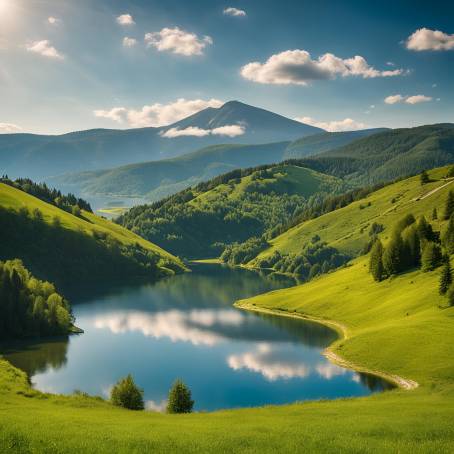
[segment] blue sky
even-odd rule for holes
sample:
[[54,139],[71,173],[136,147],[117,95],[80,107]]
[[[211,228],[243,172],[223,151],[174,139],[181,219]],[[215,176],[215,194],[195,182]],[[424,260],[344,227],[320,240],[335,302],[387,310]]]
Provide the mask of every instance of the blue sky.
[[0,0],[0,132],[17,131],[44,133],[58,133],[97,127],[125,128],[169,123],[200,108],[235,99],[335,130],[359,127],[401,127],[440,122],[454,122],[454,5],[444,1],[298,1],[136,0],[124,1],[102,0]]

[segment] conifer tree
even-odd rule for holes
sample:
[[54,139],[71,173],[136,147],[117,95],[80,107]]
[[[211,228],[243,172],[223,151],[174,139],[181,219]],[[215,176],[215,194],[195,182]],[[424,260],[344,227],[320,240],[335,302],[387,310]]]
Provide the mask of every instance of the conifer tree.
[[419,266],[421,257],[421,244],[418,232],[418,228],[416,224],[413,224],[408,227],[402,232],[402,236],[404,244],[404,256],[403,258],[407,267]]
[[430,182],[430,179],[426,171],[424,170],[423,170],[420,175],[420,179],[421,185],[422,185],[426,184]]
[[427,272],[435,269],[440,263],[442,257],[441,250],[440,246],[435,243],[431,241],[427,241],[424,246],[421,257],[421,267],[423,271]]
[[450,190],[445,204],[444,217],[445,220],[448,220],[454,212],[454,191]]
[[192,412],[194,402],[191,398],[191,391],[181,380],[177,380],[172,387],[169,392],[167,408],[167,413],[188,413]]
[[451,215],[448,225],[442,237],[442,243],[448,254],[454,254],[454,215]]
[[385,275],[384,276],[383,257],[383,246],[380,240],[378,238],[374,243],[371,250],[369,266],[369,270],[373,277],[375,281],[379,282],[384,279]]
[[443,261],[444,259],[444,263],[440,277],[439,286],[439,293],[442,295],[446,294],[448,290],[452,283],[452,273],[450,265],[449,257],[448,256],[444,256]]
[[397,274],[403,270],[403,242],[400,233],[394,232],[392,237],[384,251],[383,256],[383,265],[385,273],[389,276]]
[[434,208],[432,214],[432,220],[436,220],[438,219],[438,215],[437,210],[438,209]]

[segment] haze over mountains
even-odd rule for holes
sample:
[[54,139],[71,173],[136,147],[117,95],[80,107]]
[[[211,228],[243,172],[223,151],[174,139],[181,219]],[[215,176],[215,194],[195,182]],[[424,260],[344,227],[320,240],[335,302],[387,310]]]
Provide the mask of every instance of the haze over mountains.
[[272,142],[289,141],[313,134],[324,132],[321,129],[301,123],[271,112],[235,101],[231,101],[218,108],[208,108],[173,124],[164,127],[121,130],[105,129],[95,129],[56,136],[27,134],[0,134],[0,164],[2,171],[14,177],[27,176],[36,179],[42,179],[68,172],[103,169],[127,164],[164,159],[179,156],[212,144],[231,143],[253,144]]

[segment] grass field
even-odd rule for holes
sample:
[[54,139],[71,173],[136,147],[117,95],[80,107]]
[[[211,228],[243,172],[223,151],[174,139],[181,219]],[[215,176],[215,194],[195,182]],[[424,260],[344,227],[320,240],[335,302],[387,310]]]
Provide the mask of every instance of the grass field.
[[54,217],[59,217],[63,228],[80,232],[90,235],[95,231],[107,233],[123,244],[133,244],[138,243],[144,248],[158,254],[162,257],[180,263],[178,259],[160,247],[146,240],[121,226],[100,217],[90,212],[82,211],[82,217],[77,217],[67,212],[47,203],[13,187],[0,183],[0,206],[18,211],[21,207],[25,207],[31,212],[35,209],[39,209],[42,213],[45,221],[51,224]]

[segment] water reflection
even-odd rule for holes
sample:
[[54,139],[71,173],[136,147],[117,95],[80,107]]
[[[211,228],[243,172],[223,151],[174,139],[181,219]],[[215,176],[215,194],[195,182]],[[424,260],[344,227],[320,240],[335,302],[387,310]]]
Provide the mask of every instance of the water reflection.
[[69,393],[77,389],[93,394],[108,396],[112,385],[121,377],[131,372],[140,386],[145,389],[145,400],[147,409],[159,411],[165,408],[169,386],[177,377],[185,380],[192,390],[197,410],[212,410],[222,408],[276,404],[308,399],[359,396],[386,389],[386,383],[376,377],[358,374],[332,364],[322,355],[324,348],[336,339],[336,334],[325,326],[294,319],[239,311],[231,305],[236,300],[295,283],[248,271],[215,266],[203,265],[194,268],[192,273],[167,279],[154,284],[110,288],[103,293],[94,293],[73,306],[78,325],[85,330],[84,334],[57,341],[10,345],[1,349],[10,361],[27,372],[37,389],[61,393]]

